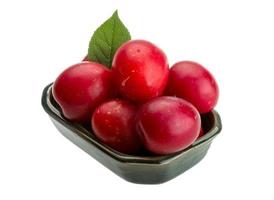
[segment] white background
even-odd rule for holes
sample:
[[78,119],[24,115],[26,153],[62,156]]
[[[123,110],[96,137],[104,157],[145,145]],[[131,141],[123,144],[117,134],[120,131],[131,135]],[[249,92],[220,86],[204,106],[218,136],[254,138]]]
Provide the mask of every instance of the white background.
[[[273,158],[274,90],[274,10],[273,1],[239,1],[181,1],[106,1],[102,0],[92,1],[61,1],[1,0],[0,5],[0,125],[0,199],[112,199],[224,199],[274,199],[273,191],[274,169]],[[205,159],[193,168],[180,176],[164,184],[158,185],[139,185],[126,182],[111,172],[66,139],[56,130],[40,105],[41,94],[44,86],[53,81],[63,69],[81,60],[86,55],[89,39],[93,32],[115,9],[119,9],[119,15],[131,32],[132,37],[150,40],[162,48],[168,54],[170,65],[181,60],[193,60],[205,65],[215,76],[220,86],[220,98],[217,107],[223,122],[223,130],[213,143]]]

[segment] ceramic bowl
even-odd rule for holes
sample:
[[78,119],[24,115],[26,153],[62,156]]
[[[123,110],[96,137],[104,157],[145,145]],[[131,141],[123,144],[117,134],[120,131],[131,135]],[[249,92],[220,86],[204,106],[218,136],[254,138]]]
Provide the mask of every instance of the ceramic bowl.
[[76,123],[73,123],[63,117],[59,106],[54,100],[52,96],[51,89],[52,83],[51,85],[46,86],[42,95],[42,105],[45,110],[56,127],[64,136],[99,162],[119,176],[128,181],[143,184],[159,184],[170,180],[181,174],[195,165],[204,158],[213,140],[221,130],[221,121],[217,112],[213,111],[202,116],[202,125],[205,133],[206,134],[198,139],[188,148],[176,153],[164,156],[146,155],[148,156],[138,156],[126,155],[116,151],[105,145],[98,140],[91,131],[91,129]]

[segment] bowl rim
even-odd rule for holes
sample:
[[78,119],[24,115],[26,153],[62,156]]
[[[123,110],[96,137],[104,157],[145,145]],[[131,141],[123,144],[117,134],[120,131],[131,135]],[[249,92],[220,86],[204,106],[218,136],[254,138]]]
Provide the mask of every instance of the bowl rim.
[[44,109],[50,117],[56,120],[64,126],[72,131],[80,137],[90,143],[94,146],[99,150],[104,153],[116,160],[121,161],[119,162],[134,163],[157,164],[165,164],[177,158],[186,153],[192,149],[196,148],[204,143],[208,142],[218,135],[222,128],[221,120],[219,115],[217,111],[214,110],[210,112],[213,114],[214,122],[212,128],[206,133],[201,137],[195,141],[192,145],[185,149],[175,153],[167,155],[140,156],[130,155],[124,154],[113,149],[107,146],[98,140],[91,132],[86,129],[81,125],[77,123],[71,122],[66,119],[62,116],[61,111],[56,108],[52,103],[51,99],[52,95],[52,91],[51,93],[53,83],[49,83],[43,90],[41,102]]

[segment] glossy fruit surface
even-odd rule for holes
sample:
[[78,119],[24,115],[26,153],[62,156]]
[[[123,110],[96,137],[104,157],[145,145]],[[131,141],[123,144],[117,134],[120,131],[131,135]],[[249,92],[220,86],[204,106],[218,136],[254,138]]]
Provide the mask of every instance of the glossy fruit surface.
[[103,65],[92,62],[85,61],[74,65],[68,68],[60,74],[54,83],[52,92],[55,99],[60,106],[65,117],[70,120],[83,123],[90,122],[91,116],[96,106],[97,106],[107,99],[113,96],[113,91],[111,87],[111,74],[109,70],[105,67]]
[[142,106],[139,111],[137,115],[136,122],[136,127],[139,134],[147,150],[156,154],[161,154],[161,155],[173,153],[184,149],[189,146],[195,141],[199,134],[201,125],[201,121],[200,116],[196,108],[185,100],[175,97],[162,96],[153,99]]
[[179,97],[184,99],[190,102],[197,108],[200,113],[206,113],[212,110],[217,103],[218,98],[219,94],[218,86],[213,76],[209,71],[199,64],[191,61],[183,61],[177,63],[170,68],[169,79],[167,89],[167,94],[170,95]]
[[163,92],[167,83],[169,70],[168,66],[168,62],[166,56],[163,51],[153,44],[147,41],[141,40],[131,40],[120,47],[115,54],[113,61],[112,68],[113,75],[114,81],[119,92],[122,96],[133,101],[138,102],[144,102],[154,97],[160,96]]
[[133,154],[137,153],[141,148],[141,144],[138,136],[134,126],[134,120],[137,109],[134,105],[124,100],[115,99],[117,100],[112,100],[105,103],[97,107],[92,117],[92,127],[96,136],[103,142],[107,145],[116,150],[123,153],[129,154]]

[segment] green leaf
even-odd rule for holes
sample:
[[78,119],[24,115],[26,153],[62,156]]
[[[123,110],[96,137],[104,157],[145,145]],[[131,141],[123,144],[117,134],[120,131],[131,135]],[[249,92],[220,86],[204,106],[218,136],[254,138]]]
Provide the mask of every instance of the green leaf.
[[118,11],[116,10],[113,15],[98,28],[94,33],[91,39],[89,44],[88,55],[88,60],[92,61],[97,62],[111,68],[112,62],[113,57],[116,51],[122,44],[131,39],[130,33],[120,19],[118,15]]

